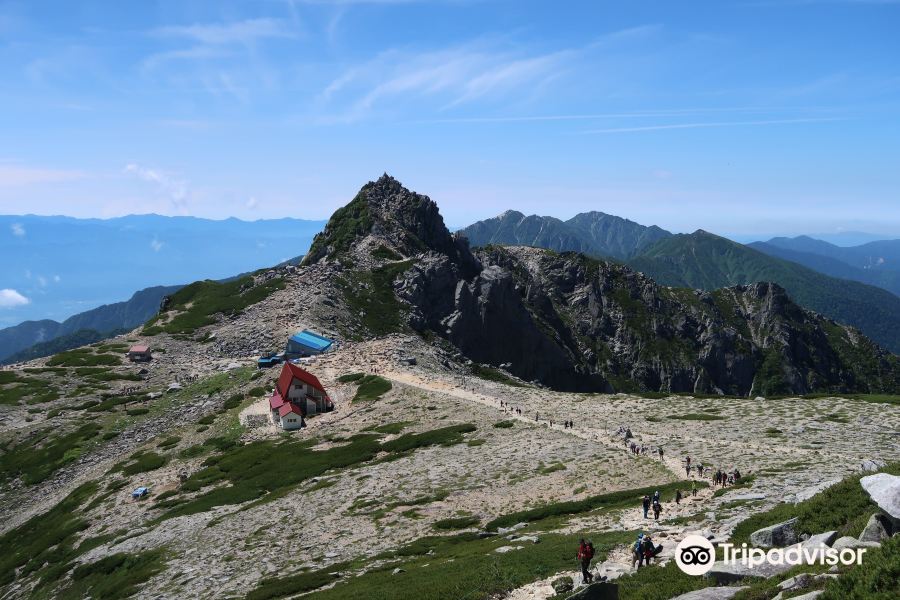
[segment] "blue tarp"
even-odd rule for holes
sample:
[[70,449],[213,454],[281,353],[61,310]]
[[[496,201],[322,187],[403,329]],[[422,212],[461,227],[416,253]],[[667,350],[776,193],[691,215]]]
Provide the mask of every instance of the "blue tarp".
[[135,489],[132,493],[132,497],[134,498],[138,498],[143,496],[147,494],[149,490],[147,489],[149,488],[141,486]]
[[272,355],[268,356],[264,356],[259,358],[257,362],[259,368],[267,368],[278,364],[282,361],[282,357],[278,355]]
[[335,341],[324,337],[308,330],[303,330],[290,337],[288,343],[288,353],[297,354],[297,353],[316,354],[324,352],[330,348]]

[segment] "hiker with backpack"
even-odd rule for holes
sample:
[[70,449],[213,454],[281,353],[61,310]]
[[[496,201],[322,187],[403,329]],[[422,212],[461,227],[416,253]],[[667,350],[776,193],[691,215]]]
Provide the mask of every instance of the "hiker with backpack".
[[632,568],[635,568],[635,564],[638,570],[642,566],[644,561],[643,548],[643,542],[644,534],[640,532],[636,541],[632,546]]
[[592,542],[588,541],[587,542],[582,538],[580,541],[577,557],[580,561],[583,580],[583,584],[588,584],[593,580],[593,576],[590,572],[590,564],[594,556],[594,548]]
[[659,520],[659,516],[662,510],[661,504],[660,503],[658,499],[654,501],[653,506],[654,519],[658,521]]
[[678,490],[676,490],[675,500],[676,504],[680,504],[680,500],[682,499],[682,495],[680,489]]
[[649,566],[651,560],[659,555],[663,548],[663,545],[656,546],[653,542],[649,534],[644,536],[642,546],[643,554],[643,558],[646,565]]
[[649,496],[644,495],[642,499],[643,515],[646,520],[648,517],[648,512],[651,506],[651,502]]

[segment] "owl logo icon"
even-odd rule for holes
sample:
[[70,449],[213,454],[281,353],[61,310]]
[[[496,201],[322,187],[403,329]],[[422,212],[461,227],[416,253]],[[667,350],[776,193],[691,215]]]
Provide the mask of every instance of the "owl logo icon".
[[675,560],[678,567],[685,573],[689,575],[702,575],[708,572],[712,567],[715,561],[715,549],[711,542],[704,537],[697,535],[689,535],[677,545],[675,552]]

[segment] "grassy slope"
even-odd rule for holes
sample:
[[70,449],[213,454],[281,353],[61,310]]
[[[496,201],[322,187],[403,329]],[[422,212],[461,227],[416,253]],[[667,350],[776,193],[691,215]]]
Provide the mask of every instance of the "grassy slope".
[[[221,313],[228,315],[237,314],[249,306],[261,301],[277,290],[285,288],[283,279],[277,278],[255,286],[253,277],[248,275],[227,282],[218,282],[207,280],[193,283],[181,289],[170,297],[170,304],[166,312],[148,321],[143,331],[143,335],[154,335],[164,332],[172,334],[191,334],[199,328],[216,322],[215,315]],[[163,315],[174,312],[178,313],[170,320],[164,321]]]

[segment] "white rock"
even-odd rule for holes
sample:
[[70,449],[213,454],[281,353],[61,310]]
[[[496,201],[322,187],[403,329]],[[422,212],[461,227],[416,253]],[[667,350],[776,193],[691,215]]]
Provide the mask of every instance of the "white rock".
[[831,546],[837,537],[837,531],[830,531],[815,535],[802,542],[801,547],[806,548],[812,548],[826,546]]
[[861,478],[860,482],[862,486],[876,504],[886,513],[895,520],[900,519],[900,477],[884,473],[879,473]]
[[524,548],[523,546],[502,546],[495,549],[494,552],[504,554],[502,553],[506,553]]
[[832,548],[839,550],[847,548],[851,549],[862,548],[875,548],[880,547],[880,543],[876,542],[864,542],[850,536],[843,536],[833,543]]
[[885,466],[886,466],[886,461],[882,459],[878,458],[869,459],[862,461],[861,466],[861,471],[867,471],[872,472],[877,471]]

